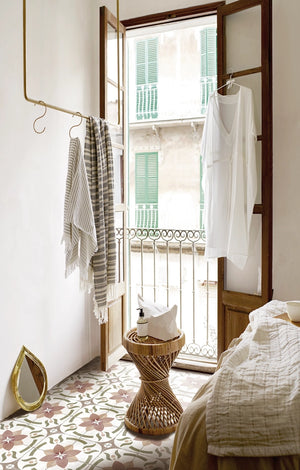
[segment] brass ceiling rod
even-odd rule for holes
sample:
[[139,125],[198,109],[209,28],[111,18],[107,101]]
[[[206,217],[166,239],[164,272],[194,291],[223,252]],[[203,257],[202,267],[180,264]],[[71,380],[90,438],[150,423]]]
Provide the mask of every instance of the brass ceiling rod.
[[120,124],[120,54],[119,35],[120,31],[119,4],[119,0],[116,0],[117,20],[117,70],[118,90],[118,118],[117,123],[119,127]]
[[[82,116],[82,118],[89,119],[89,116],[86,116],[78,112],[73,111],[54,105],[38,100],[28,97],[27,92],[27,36],[26,6],[26,0],[23,0],[23,84],[24,94],[25,100],[35,104],[41,104],[41,101],[45,107],[69,114],[73,116],[78,115]],[[119,0],[116,0],[117,6],[117,50],[118,72],[118,125],[120,122],[120,82],[119,59]]]

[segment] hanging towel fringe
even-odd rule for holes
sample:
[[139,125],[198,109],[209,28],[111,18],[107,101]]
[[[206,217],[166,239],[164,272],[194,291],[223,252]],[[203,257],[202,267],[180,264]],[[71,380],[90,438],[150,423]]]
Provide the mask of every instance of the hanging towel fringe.
[[[94,314],[99,323],[100,324],[105,323],[107,322],[108,314],[108,308],[107,306],[99,308],[99,307],[96,300],[94,295]],[[114,285],[111,285],[107,286],[107,302],[111,301],[115,299],[117,295],[117,287],[114,283]]]
[[91,293],[92,290],[94,286],[94,279],[93,270],[91,266],[89,266],[87,274],[88,274],[87,279],[83,279],[81,276],[80,283],[80,289],[86,292]]

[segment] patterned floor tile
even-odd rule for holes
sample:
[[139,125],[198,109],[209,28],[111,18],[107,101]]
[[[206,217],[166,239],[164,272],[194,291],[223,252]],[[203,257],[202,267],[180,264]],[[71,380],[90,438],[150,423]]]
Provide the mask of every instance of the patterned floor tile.
[[119,449],[112,449],[105,452],[101,457],[105,459],[101,462],[95,461],[89,470],[126,470],[124,469],[133,470],[168,470],[169,466],[169,456],[156,455],[150,451],[152,450],[142,452],[140,451],[130,450],[125,452]]
[[81,407],[80,402],[76,402],[72,401],[68,403],[59,399],[53,399],[48,395],[45,400],[41,407],[34,411],[23,416],[22,419],[25,423],[34,426],[38,426],[44,428],[56,428],[65,421],[70,419],[72,415],[77,409]]
[[47,435],[47,431],[42,428],[38,428],[26,423],[12,420],[0,422],[0,462],[3,464],[11,464],[19,459],[30,449],[38,445],[43,438]]
[[0,464],[0,470],[19,470],[18,463],[16,462],[11,462],[13,463]]
[[50,393],[51,399],[58,399],[66,401],[67,403],[86,400],[91,399],[102,390],[103,387],[109,387],[109,384],[107,380],[89,376],[88,377],[84,376],[80,377],[77,375],[71,375],[62,385],[61,383],[59,387],[55,387]]
[[41,441],[38,446],[36,446],[27,453],[18,463],[19,469],[34,470],[43,470],[52,467],[56,469],[62,468],[67,469],[77,469],[88,468],[96,458],[98,458],[102,452],[102,446],[96,442],[89,441],[88,439],[80,438],[75,439],[74,437],[66,435],[60,433],[55,435],[50,436]]
[[[125,427],[124,418],[128,408],[140,386],[139,373],[134,364],[128,361],[120,361],[106,372],[99,372],[99,357],[48,391],[45,401],[39,409],[33,412],[21,414],[12,420],[3,421],[0,425],[0,470],[44,470],[48,469],[87,470],[168,470],[174,434],[159,437],[139,435],[131,432]],[[175,394],[184,408],[190,403],[197,390],[210,376],[176,369],[171,369],[169,381]]]
[[91,440],[102,443],[112,441],[124,427],[124,408],[120,406],[118,407],[112,407],[107,403],[105,403],[99,406],[86,407],[75,413],[66,424],[61,425],[61,430],[62,432],[79,438],[84,437]]
[[123,361],[122,366],[112,366],[108,372],[102,372],[99,374],[98,365],[95,364],[95,369],[89,368],[88,372],[81,371],[68,377],[65,381],[54,388],[50,393],[51,399],[57,399],[64,400],[69,403],[72,401],[76,401],[87,402],[97,396],[104,397],[112,390],[120,387],[123,382],[128,383],[128,379],[132,383],[132,387],[136,389],[139,387],[139,382],[138,373],[133,364]]

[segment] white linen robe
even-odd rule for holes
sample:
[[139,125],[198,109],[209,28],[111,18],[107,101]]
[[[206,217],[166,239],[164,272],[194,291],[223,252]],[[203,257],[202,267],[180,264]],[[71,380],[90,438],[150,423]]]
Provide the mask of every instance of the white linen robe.
[[245,266],[249,252],[249,243],[250,229],[257,189],[257,178],[255,149],[256,133],[252,90],[241,86],[235,95],[221,95],[216,92],[210,95],[201,146],[201,153],[203,165],[203,174],[202,185],[204,192],[204,221],[207,240],[205,254],[206,258],[226,257],[241,269]]

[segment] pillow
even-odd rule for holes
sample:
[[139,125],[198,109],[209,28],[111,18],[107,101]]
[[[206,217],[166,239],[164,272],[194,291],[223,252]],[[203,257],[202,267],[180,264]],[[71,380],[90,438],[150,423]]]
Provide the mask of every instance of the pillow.
[[144,313],[144,317],[148,319],[148,335],[165,341],[178,337],[179,334],[176,322],[177,308],[177,304],[170,308],[166,306],[157,303],[153,303],[145,300],[138,294],[138,303],[139,307],[143,308]]

